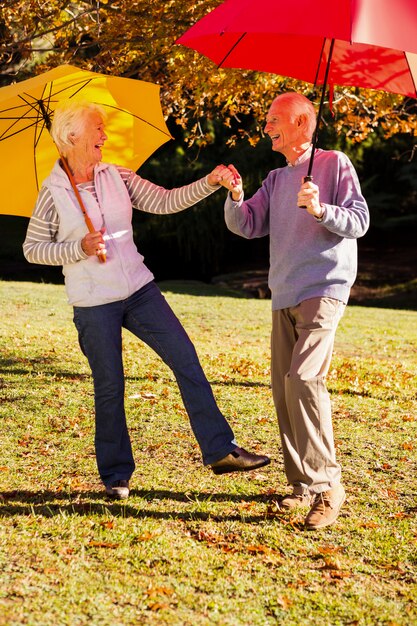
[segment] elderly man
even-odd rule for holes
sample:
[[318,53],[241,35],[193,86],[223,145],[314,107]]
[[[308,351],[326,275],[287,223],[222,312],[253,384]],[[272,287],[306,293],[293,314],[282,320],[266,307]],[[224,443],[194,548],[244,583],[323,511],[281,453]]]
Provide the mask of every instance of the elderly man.
[[369,215],[366,202],[362,195],[357,175],[347,156],[340,152],[317,149],[315,154],[314,181],[304,182],[312,149],[311,142],[316,123],[315,109],[308,99],[296,92],[287,92],[275,98],[267,114],[265,132],[271,138],[273,151],[282,153],[287,161],[286,167],[272,170],[253,197],[244,201],[241,178],[233,166],[229,166],[230,174],[222,174],[229,184],[230,193],[225,204],[226,224],[231,231],[246,238],[270,236],[270,262],[269,283],[272,295],[272,389],[280,429],[286,476],[292,492],[282,498],[279,504],[281,510],[294,510],[302,506],[310,507],[305,522],[306,529],[315,530],[334,523],[345,500],[345,491],[341,482],[341,468],[336,459],[332,425],[331,405],[325,382],[331,359],[336,328],[343,314],[357,270],[357,238],[365,234],[369,225]]

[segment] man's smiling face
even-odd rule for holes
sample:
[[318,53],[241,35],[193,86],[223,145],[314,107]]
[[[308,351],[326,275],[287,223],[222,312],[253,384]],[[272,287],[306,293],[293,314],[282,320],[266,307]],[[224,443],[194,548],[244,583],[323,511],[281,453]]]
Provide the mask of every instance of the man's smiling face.
[[295,115],[291,110],[289,102],[284,100],[281,103],[279,96],[272,104],[269,110],[266,118],[265,133],[271,138],[273,150],[281,153],[288,158],[295,149],[299,148],[304,141],[300,128],[300,116]]

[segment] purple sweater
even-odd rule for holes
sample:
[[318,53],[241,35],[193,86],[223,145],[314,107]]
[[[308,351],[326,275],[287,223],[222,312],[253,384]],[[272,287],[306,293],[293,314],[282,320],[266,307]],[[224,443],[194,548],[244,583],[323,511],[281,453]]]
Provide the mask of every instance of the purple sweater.
[[330,297],[346,303],[357,272],[357,238],[363,236],[369,227],[369,214],[366,202],[362,195],[357,175],[351,162],[343,152],[316,150],[313,173],[314,182],[319,187],[320,201],[324,206],[324,217],[319,221],[306,211],[297,206],[297,196],[303,177],[307,175],[308,163],[307,155],[303,155],[295,165],[272,170],[253,197],[245,201],[234,202],[229,194],[225,204],[225,217],[227,226],[232,232],[247,238],[270,236],[270,260],[269,283],[272,295],[272,308],[276,310],[294,306],[307,299],[315,297]]

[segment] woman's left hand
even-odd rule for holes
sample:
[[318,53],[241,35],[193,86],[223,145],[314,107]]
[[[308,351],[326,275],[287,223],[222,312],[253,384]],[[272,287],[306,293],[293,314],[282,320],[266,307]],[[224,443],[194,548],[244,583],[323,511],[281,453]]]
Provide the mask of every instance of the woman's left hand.
[[218,165],[207,177],[208,182],[210,185],[214,185],[218,184],[223,186],[230,191],[234,191],[238,183],[242,183],[240,177],[236,170],[233,171],[228,167],[224,165]]

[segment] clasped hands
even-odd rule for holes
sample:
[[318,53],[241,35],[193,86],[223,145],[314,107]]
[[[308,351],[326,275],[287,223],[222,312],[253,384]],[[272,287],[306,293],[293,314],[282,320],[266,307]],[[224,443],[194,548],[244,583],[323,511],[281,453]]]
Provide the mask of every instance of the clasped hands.
[[[232,165],[227,166],[223,165],[218,165],[208,176],[208,180],[209,184],[214,185],[218,184],[223,186],[231,192],[233,200],[237,201],[243,196],[243,188],[242,179],[236,168]],[[321,218],[324,211],[319,199],[319,187],[311,181],[307,182],[303,182],[297,197],[297,206],[307,209],[307,212],[317,218]]]
[[223,186],[231,192],[233,200],[237,201],[243,196],[243,190],[242,179],[236,168],[232,165],[227,166],[223,165],[219,165],[208,175],[207,179],[210,185],[214,185],[218,184]]

